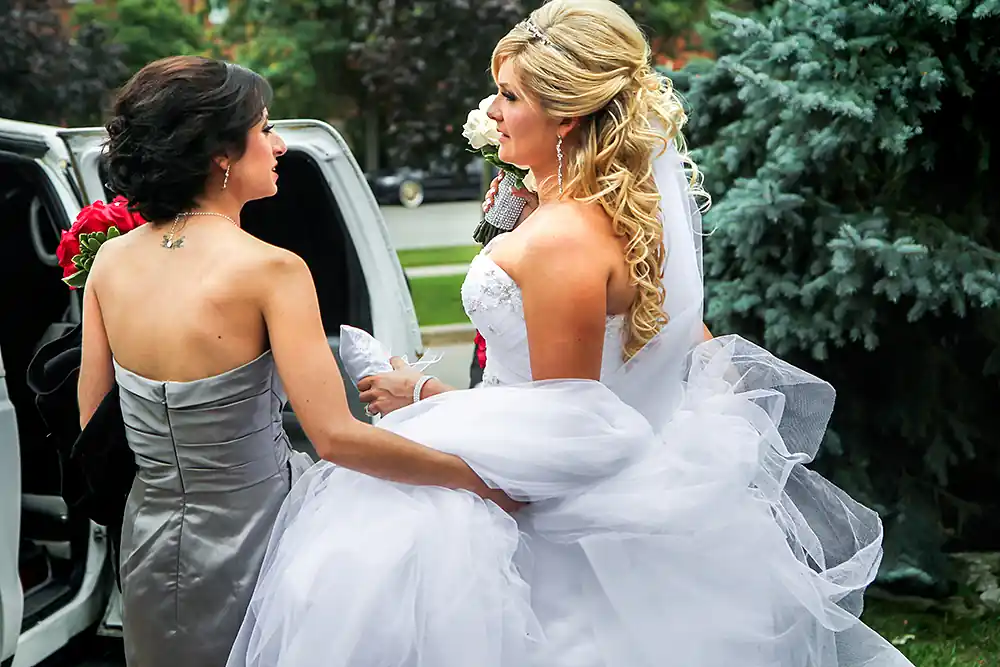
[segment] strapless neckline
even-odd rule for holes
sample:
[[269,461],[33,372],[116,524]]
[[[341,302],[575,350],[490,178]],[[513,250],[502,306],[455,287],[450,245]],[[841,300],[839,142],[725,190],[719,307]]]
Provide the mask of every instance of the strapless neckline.
[[[490,256],[491,241],[472,261],[462,288],[462,301],[468,317],[487,341],[487,362],[484,371],[483,385],[514,384],[532,381],[532,376],[527,331],[520,287],[507,271]],[[624,315],[612,315],[605,318],[605,338],[602,354],[601,377],[605,377],[619,369],[624,363],[622,336],[625,319]]]
[[[520,292],[520,287],[510,274],[491,257],[488,251],[489,247],[496,239],[493,239],[482,249],[476,259],[481,259],[486,261],[512,285],[516,289]],[[606,321],[609,325],[619,321],[623,321],[626,316],[623,312],[622,314],[606,314]]]
[[270,360],[273,355],[270,348],[257,357],[245,363],[217,374],[191,380],[156,380],[135,372],[121,365],[116,358],[112,357],[113,365],[118,371],[140,381],[160,385],[188,386],[213,381],[222,380],[257,366],[266,360]]

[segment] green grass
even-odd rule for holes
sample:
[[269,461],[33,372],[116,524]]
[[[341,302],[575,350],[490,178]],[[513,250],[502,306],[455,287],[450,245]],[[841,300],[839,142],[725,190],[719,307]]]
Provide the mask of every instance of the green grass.
[[401,264],[405,268],[409,268],[455,264],[468,264],[480,250],[479,245],[470,245],[466,246],[440,247],[421,249],[401,250],[397,253]]
[[469,321],[463,309],[460,291],[465,275],[447,275],[410,279],[412,297],[418,321],[421,326],[430,326],[447,324],[464,323]]
[[989,615],[979,618],[962,617],[937,611],[925,611],[905,604],[868,598],[862,619],[873,629],[890,641],[917,667],[1000,667],[1000,614]]

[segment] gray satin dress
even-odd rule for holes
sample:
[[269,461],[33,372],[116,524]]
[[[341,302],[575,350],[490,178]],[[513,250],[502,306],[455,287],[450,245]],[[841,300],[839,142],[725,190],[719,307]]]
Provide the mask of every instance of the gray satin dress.
[[249,363],[217,376],[189,382],[152,381],[114,364],[128,441],[139,468],[126,505],[121,550],[124,643],[129,667],[223,667],[243,619],[260,569],[275,518],[294,480],[312,464],[308,456],[292,449],[282,426],[281,411],[286,399],[270,352]]

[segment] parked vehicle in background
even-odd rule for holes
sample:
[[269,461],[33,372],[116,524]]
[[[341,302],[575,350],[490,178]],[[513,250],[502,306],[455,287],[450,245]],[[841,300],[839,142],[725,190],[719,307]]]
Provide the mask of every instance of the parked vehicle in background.
[[[380,205],[399,205],[414,208],[424,203],[478,200],[482,198],[484,161],[481,157],[475,156],[457,169],[447,165],[441,160],[424,169],[405,167],[383,169],[366,175],[370,187]],[[497,174],[496,169],[490,165],[490,173],[487,182]]]

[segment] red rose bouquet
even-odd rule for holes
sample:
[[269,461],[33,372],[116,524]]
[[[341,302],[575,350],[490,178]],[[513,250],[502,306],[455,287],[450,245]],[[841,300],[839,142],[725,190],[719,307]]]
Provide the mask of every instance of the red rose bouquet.
[[64,272],[63,280],[72,290],[83,287],[100,246],[106,241],[132,230],[146,222],[139,214],[129,211],[127,199],[118,195],[109,205],[98,201],[82,209],[70,229],[62,234],[57,251],[58,261]]
[[476,332],[475,341],[476,358],[480,368],[484,370],[486,365],[486,342],[481,333],[477,330]]

